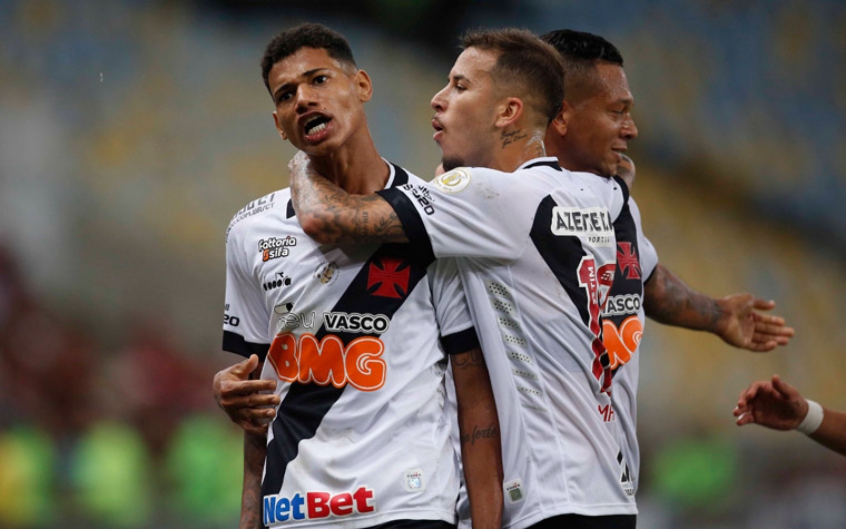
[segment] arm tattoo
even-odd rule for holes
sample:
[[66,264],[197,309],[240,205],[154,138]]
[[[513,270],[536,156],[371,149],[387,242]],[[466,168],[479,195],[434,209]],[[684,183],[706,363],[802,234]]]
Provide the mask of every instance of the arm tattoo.
[[475,445],[476,441],[482,439],[491,439],[499,436],[499,428],[497,423],[493,422],[485,428],[480,428],[479,425],[474,425],[472,433],[466,433],[461,435],[461,444],[470,444],[471,446]]
[[502,147],[503,148],[512,143],[514,143],[519,140],[528,137],[528,134],[523,132],[522,129],[512,131],[508,132],[504,131],[501,133]]
[[260,481],[258,484],[258,490],[253,489],[244,491],[243,503],[241,516],[240,529],[257,529],[263,527],[262,522],[262,503],[260,491]]
[[392,207],[380,195],[356,196],[350,195],[325,178],[312,172],[309,176],[300,176],[292,178],[291,186],[295,209],[301,221],[309,220],[314,223],[313,230],[309,230],[309,235],[323,243],[363,243],[408,242],[403,226]]
[[724,316],[724,312],[716,300],[695,291],[690,288],[678,277],[662,265],[658,265],[653,276],[645,285],[645,309],[648,316],[659,322],[699,330],[715,331],[717,325]]

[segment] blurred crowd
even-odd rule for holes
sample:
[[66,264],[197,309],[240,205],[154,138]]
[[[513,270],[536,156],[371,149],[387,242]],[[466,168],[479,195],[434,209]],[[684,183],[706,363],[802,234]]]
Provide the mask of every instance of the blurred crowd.
[[59,522],[61,527],[166,527],[170,525],[231,526],[239,505],[241,436],[218,413],[210,392],[211,368],[178,348],[160,321],[133,321],[126,343],[115,350],[97,341],[85,322],[46,306],[30,292],[19,264],[8,249],[0,247],[0,527],[37,527]]

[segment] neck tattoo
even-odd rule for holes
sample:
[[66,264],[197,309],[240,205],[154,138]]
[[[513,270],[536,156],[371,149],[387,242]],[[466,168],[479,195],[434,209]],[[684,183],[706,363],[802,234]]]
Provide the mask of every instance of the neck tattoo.
[[518,129],[513,131],[508,132],[504,131],[501,134],[502,146],[503,150],[507,145],[514,143],[519,140],[526,138],[529,134],[524,133],[522,129]]

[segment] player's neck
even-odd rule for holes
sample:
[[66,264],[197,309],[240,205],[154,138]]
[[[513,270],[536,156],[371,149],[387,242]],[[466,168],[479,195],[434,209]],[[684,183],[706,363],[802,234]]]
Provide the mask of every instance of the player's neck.
[[582,164],[580,159],[573,156],[575,150],[564,145],[554,144],[548,144],[548,154],[557,158],[561,167],[571,171],[583,171],[594,172]]
[[315,169],[322,175],[350,194],[361,195],[371,194],[384,188],[390,173],[390,168],[380,156],[368,131],[367,133],[355,134],[342,146],[328,155],[310,158]]
[[492,158],[488,167],[505,172],[512,172],[528,161],[540,157],[546,156],[544,141],[545,131],[537,130],[527,127],[516,127],[512,129],[505,130],[500,133],[499,143],[492,154]]

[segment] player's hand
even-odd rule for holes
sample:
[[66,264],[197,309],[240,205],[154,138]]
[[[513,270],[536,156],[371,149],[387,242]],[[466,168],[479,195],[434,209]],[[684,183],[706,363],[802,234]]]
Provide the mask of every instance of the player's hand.
[[767,301],[759,299],[747,293],[728,296],[716,301],[722,311],[722,316],[717,325],[716,334],[722,338],[728,344],[755,352],[767,352],[779,346],[787,345],[794,334],[794,329],[785,325],[785,320],[781,317],[760,313],[775,308],[775,301]]
[[755,382],[748,388],[741,392],[734,414],[738,426],[754,423],[776,430],[791,430],[796,428],[802,421],[808,413],[808,403],[795,388],[784,382],[777,375],[773,375],[772,380]]
[[276,382],[272,380],[250,380],[250,374],[255,371],[259,363],[257,355],[251,355],[248,359],[220,371],[214,376],[213,388],[216,401],[232,420],[247,432],[263,435],[267,432],[267,427],[275,415],[275,407],[280,401],[279,395],[271,393],[275,390]]

